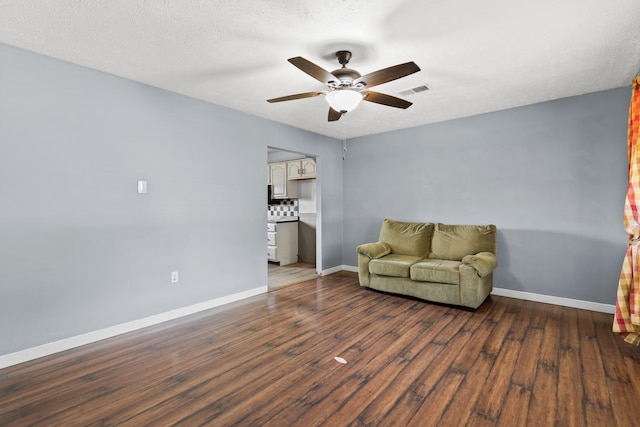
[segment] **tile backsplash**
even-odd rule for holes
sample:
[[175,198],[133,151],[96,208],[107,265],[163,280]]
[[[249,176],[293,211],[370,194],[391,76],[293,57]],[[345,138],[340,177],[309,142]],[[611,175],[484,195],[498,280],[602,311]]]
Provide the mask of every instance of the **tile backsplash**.
[[298,199],[283,199],[278,202],[269,204],[268,207],[268,215],[273,216],[299,216],[299,204]]

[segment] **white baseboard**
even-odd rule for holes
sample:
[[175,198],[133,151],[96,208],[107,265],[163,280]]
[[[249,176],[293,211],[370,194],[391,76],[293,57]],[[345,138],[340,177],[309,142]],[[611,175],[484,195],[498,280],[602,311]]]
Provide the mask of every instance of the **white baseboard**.
[[203,302],[125,323],[49,343],[12,353],[0,356],[0,369],[39,358],[101,340],[154,325],[216,307],[267,292],[267,285],[256,288]]
[[600,312],[611,314],[615,314],[615,305],[599,303],[581,300],[546,295],[493,287],[492,295],[502,296],[520,299],[557,305]]
[[321,274],[323,276],[335,273],[346,270],[349,271],[348,268],[349,267],[344,265],[340,265],[329,269],[323,270]]

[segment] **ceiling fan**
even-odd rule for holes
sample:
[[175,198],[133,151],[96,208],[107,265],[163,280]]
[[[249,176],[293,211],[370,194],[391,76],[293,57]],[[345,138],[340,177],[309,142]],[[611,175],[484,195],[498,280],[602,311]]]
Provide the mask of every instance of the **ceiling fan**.
[[344,50],[336,52],[336,57],[342,68],[330,72],[302,57],[296,57],[288,59],[290,63],[328,87],[327,91],[306,92],[266,100],[271,103],[287,101],[324,95],[330,106],[328,117],[328,121],[337,121],[343,115],[357,107],[362,100],[393,107],[405,109],[412,105],[411,102],[389,95],[369,90],[369,88],[407,76],[421,70],[413,61],[385,68],[362,76],[358,71],[346,67],[353,54],[349,51]]

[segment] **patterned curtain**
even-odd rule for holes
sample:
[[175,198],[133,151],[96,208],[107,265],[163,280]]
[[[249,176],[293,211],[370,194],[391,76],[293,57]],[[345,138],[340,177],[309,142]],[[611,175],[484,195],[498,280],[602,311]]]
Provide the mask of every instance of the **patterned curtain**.
[[625,341],[636,346],[640,346],[640,215],[640,104],[640,76],[632,81],[633,86],[631,103],[629,112],[628,151],[629,166],[628,175],[629,179],[624,212],[624,226],[629,240],[629,244],[623,264],[618,286],[613,331],[619,333]]

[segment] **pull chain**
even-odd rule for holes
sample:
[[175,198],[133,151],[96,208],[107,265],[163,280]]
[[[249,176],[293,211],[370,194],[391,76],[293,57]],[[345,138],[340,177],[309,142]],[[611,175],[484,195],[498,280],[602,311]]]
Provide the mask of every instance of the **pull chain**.
[[343,161],[346,160],[347,145],[346,128],[346,117],[344,117],[343,120],[342,129],[343,127],[343,136],[342,140],[343,144],[343,153],[342,157]]

